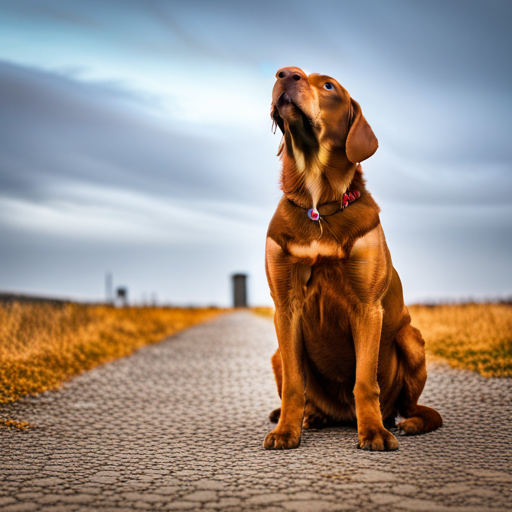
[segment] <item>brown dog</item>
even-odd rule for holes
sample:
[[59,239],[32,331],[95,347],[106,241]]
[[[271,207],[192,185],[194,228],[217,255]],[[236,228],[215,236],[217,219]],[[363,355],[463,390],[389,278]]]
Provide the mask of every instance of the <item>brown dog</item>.
[[440,428],[443,420],[436,410],[416,404],[426,382],[424,342],[419,331],[411,326],[408,311],[404,304],[400,279],[392,264],[379,218],[379,208],[366,188],[359,163],[376,153],[378,142],[359,105],[335,79],[317,74],[307,75],[299,68],[287,67],[279,70],[273,91],[271,116],[284,134],[279,153],[282,160],[282,189],[284,193],[268,229],[266,248],[266,272],[275,307],[275,323],[279,348],[271,360],[282,405],[270,415],[271,420],[278,421],[277,427],[266,436],[264,447],[268,449],[294,448],[299,447],[302,427],[320,426],[331,421],[357,421],[359,447],[371,450],[394,450],[399,447],[396,437],[384,427],[383,420],[394,420],[398,413],[404,418],[397,426],[406,434],[421,434]]

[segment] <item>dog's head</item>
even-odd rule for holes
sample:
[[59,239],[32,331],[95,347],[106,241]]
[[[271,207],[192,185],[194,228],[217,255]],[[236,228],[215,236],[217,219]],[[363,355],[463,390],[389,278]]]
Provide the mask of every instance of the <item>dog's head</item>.
[[307,161],[309,155],[317,155],[321,149],[329,151],[336,150],[344,151],[349,161],[353,163],[361,162],[374,154],[378,146],[378,141],[362,113],[360,106],[336,80],[328,76],[317,74],[306,75],[301,69],[294,67],[285,67],[277,71],[272,96],[271,117],[284,134],[286,146],[290,141],[294,149],[302,152]]

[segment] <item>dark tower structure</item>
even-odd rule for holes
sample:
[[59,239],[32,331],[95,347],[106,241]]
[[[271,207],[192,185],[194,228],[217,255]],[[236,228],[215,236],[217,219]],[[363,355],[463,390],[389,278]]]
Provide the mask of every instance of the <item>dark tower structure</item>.
[[233,288],[233,304],[235,308],[243,308],[247,307],[247,274],[232,274]]

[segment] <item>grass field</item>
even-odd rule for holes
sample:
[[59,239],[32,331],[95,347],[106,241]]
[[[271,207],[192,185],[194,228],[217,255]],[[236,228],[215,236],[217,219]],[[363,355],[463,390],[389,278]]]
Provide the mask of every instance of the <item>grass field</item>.
[[468,304],[464,305],[446,305],[431,307],[417,305],[408,307],[411,314],[413,325],[420,329],[426,342],[427,354],[441,358],[449,362],[452,367],[474,370],[486,377],[512,377],[512,305],[506,304]]
[[67,379],[100,364],[125,356],[145,345],[157,342],[181,330],[214,317],[224,310],[210,308],[187,308],[137,307],[117,308],[100,305],[84,305],[73,303],[58,304],[42,303],[14,303],[0,304],[0,403],[9,403],[25,395],[38,393],[56,387]]
[[[428,306],[414,305],[408,307],[414,326],[420,329],[426,342],[427,355],[430,359],[441,358],[447,361],[452,367],[473,370],[486,377],[512,377],[512,305],[506,304],[467,304],[463,305],[452,305]],[[272,308],[254,308],[256,313],[271,317],[273,313]]]

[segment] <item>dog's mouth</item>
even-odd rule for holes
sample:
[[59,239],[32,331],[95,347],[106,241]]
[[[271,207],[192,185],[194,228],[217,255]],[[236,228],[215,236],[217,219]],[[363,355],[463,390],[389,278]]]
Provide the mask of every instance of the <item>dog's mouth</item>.
[[275,124],[279,127],[284,135],[285,127],[284,118],[291,117],[295,112],[300,115],[305,131],[313,131],[314,125],[311,120],[292,99],[284,90],[280,95],[276,102],[272,104],[271,117]]

